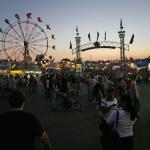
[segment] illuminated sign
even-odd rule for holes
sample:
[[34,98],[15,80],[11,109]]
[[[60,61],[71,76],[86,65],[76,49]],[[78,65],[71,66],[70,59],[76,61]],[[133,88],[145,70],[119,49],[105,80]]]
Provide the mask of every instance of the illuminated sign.
[[82,72],[82,64],[76,64],[76,72]]
[[11,64],[11,69],[16,69],[17,68],[17,64]]

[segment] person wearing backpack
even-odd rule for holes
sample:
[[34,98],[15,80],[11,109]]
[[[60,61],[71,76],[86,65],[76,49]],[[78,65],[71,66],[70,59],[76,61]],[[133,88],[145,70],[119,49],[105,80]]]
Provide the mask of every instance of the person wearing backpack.
[[[108,125],[117,124],[117,127],[115,129],[118,135],[118,140],[117,140],[115,149],[118,150],[133,150],[133,127],[137,119],[133,112],[132,101],[132,99],[130,95],[129,94],[125,94],[120,97],[120,98],[118,110],[111,111],[107,117],[105,119],[106,124]],[[118,111],[118,119],[116,119],[117,113]]]
[[[100,126],[99,126],[101,131],[102,131],[101,141],[102,147],[103,150],[111,150],[116,149],[117,134],[118,133],[113,130],[114,126],[114,124],[107,124],[106,122],[106,118],[110,116],[109,115],[113,112],[111,111],[117,110],[117,99],[115,97],[115,89],[111,87],[111,89],[110,87],[107,91],[106,99],[105,97],[101,102],[101,106],[99,112],[100,110],[101,121]],[[117,119],[117,114],[116,117]]]

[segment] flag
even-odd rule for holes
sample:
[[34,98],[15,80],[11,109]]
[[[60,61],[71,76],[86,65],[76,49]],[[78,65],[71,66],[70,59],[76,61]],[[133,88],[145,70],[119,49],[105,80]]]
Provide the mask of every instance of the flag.
[[70,40],[70,47],[68,48],[72,49],[72,44]]
[[39,17],[37,17],[38,22],[42,22],[41,18]]
[[28,19],[32,19],[31,15],[33,14],[31,13],[27,13],[26,15]]
[[104,40],[106,41],[106,31],[105,34]]
[[54,39],[55,39],[55,35],[51,35],[51,38]]
[[54,45],[51,47],[54,49],[57,47]]
[[134,34],[133,34],[130,41],[130,44],[132,44],[134,40]]
[[120,28],[123,29],[122,22],[122,18],[120,21]]
[[88,36],[90,43],[91,41],[90,34],[89,32]]
[[46,29],[50,29],[49,30],[51,29],[48,24],[47,26],[46,24]]
[[20,18],[18,14],[15,14],[16,19],[20,20]]
[[99,37],[99,32],[97,32],[97,42]]
[[78,32],[78,27],[76,27],[76,32]]

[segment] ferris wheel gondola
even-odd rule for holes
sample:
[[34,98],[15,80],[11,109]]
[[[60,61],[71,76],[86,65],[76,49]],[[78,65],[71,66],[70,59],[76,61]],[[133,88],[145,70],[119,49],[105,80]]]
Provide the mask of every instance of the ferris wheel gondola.
[[[53,50],[55,46],[53,45],[49,45],[49,40],[45,30],[38,24],[43,22],[40,17],[37,17],[37,21],[35,22],[32,21],[31,13],[28,13],[26,14],[27,18],[26,20],[21,20],[20,16],[17,14],[15,14],[15,18],[18,20],[16,22],[12,23],[7,19],[5,19],[5,23],[7,24],[7,28],[4,30],[0,28],[0,33],[2,33],[2,40],[0,40],[1,45],[2,47],[2,51],[5,55],[7,59],[15,60],[20,61],[30,61],[36,58],[38,56],[36,55],[41,55],[45,56],[50,48],[53,48]],[[49,31],[51,29],[48,24],[46,27]],[[55,36],[52,33],[51,37]],[[53,39],[55,38],[50,38]]]

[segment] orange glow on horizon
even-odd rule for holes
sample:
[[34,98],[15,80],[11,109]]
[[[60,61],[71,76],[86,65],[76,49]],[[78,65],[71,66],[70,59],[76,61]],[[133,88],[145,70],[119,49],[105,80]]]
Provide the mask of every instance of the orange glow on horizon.
[[[118,49],[112,49],[114,50],[108,49],[92,49],[94,50],[84,51],[86,52],[81,52],[81,56],[83,61],[87,60],[91,60],[96,61],[96,60],[113,59],[120,59],[120,50]],[[126,51],[125,54],[127,58],[133,57],[135,59],[139,59],[146,58],[150,56],[150,50],[129,50],[131,51]],[[53,56],[54,55],[56,61],[59,61],[64,58],[68,58],[74,60],[72,59],[76,58],[76,54],[74,54],[72,55],[71,51],[62,50],[60,51],[56,51],[55,55],[53,52]]]

